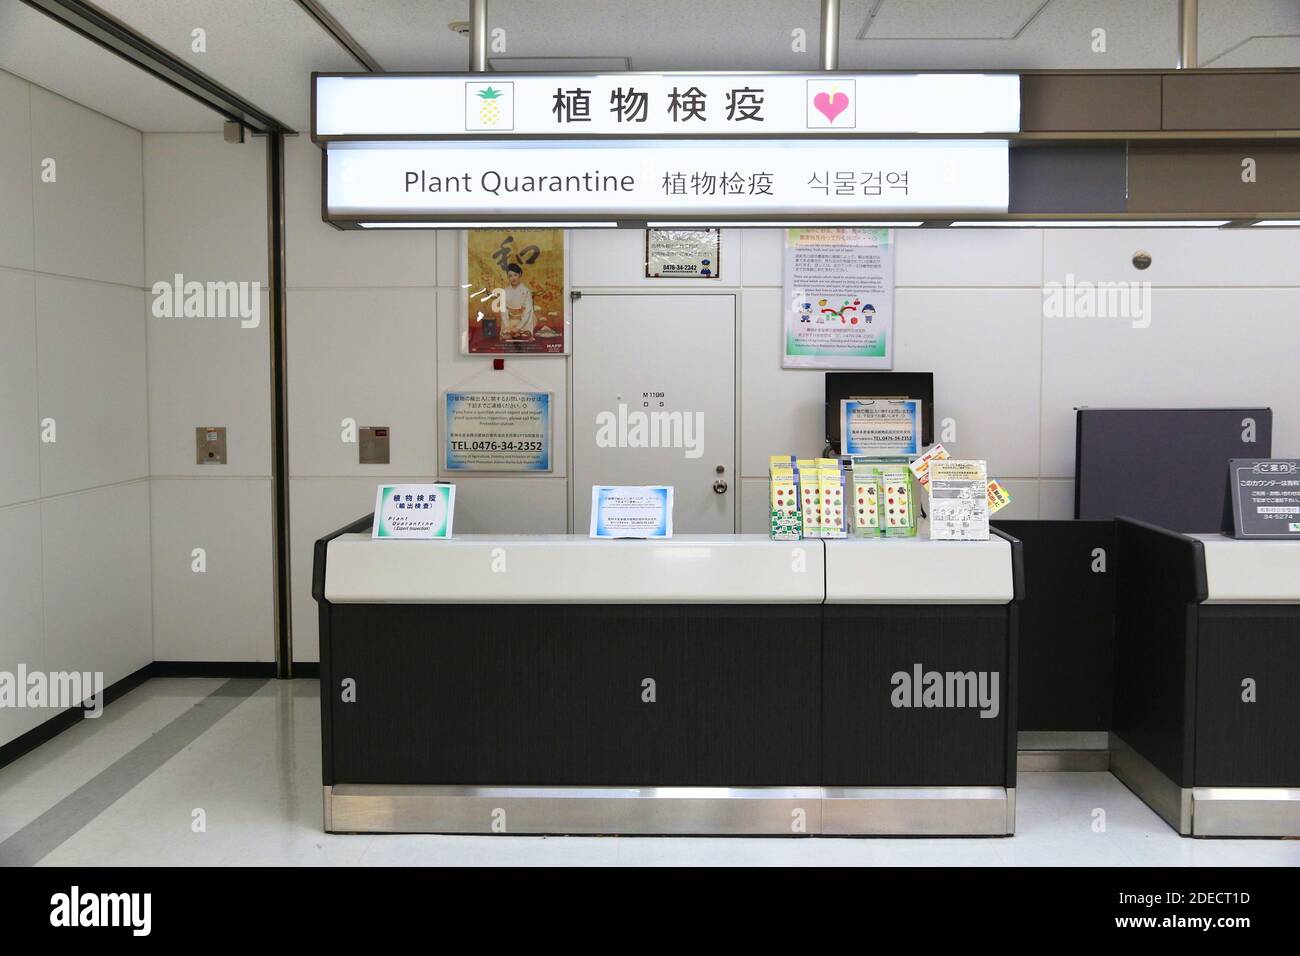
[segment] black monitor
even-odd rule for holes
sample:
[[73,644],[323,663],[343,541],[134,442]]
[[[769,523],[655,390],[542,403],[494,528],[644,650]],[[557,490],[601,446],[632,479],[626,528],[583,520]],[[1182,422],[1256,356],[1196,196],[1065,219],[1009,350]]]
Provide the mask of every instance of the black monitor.
[[838,454],[840,450],[840,419],[841,401],[856,398],[896,398],[921,400],[922,417],[922,445],[933,444],[933,407],[934,403],[933,372],[858,371],[854,372],[826,372],[825,377],[825,410],[827,445]]

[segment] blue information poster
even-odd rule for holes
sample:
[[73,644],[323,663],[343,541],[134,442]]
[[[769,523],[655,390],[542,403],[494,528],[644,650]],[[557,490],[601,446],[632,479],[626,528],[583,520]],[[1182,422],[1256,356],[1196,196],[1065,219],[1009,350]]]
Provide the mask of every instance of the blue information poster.
[[547,472],[552,471],[551,408],[551,393],[524,391],[447,391],[445,398],[444,437],[445,443],[444,467],[446,471]]
[[871,457],[905,455],[915,458],[920,452],[921,426],[921,402],[913,399],[850,399],[841,401],[841,453],[846,456]]

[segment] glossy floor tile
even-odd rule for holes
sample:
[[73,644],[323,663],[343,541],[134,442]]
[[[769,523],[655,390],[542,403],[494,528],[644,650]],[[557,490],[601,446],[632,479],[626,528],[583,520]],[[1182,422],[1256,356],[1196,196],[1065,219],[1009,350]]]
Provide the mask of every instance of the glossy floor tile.
[[[155,679],[128,693],[96,721],[86,721],[0,771],[0,863],[21,849],[44,848],[41,865],[619,865],[1057,865],[1090,866],[1300,865],[1300,841],[1181,839],[1109,773],[1024,773],[1019,776],[1017,836],[1009,839],[834,839],[511,837],[407,835],[331,835],[322,833],[318,688],[314,681],[277,682]],[[96,780],[122,791],[110,800],[87,790]]]

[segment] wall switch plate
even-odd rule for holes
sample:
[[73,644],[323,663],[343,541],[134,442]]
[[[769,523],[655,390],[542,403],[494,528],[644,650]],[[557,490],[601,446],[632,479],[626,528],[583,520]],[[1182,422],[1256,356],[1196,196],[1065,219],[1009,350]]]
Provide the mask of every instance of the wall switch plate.
[[359,438],[358,443],[360,464],[390,464],[390,437],[391,429],[387,426],[362,426],[359,431]]
[[227,464],[227,443],[226,426],[201,426],[195,428],[196,448],[196,464],[202,465],[219,464]]

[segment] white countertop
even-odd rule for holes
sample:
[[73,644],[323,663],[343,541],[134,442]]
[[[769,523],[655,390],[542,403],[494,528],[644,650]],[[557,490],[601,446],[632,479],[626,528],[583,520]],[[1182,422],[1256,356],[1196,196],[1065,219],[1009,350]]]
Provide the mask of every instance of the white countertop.
[[367,534],[348,534],[329,541],[325,587],[326,600],[337,603],[645,603],[822,603],[825,553],[819,541],[772,541],[765,535],[678,535],[666,540],[594,540],[582,535],[460,535],[446,541],[374,540]]
[[1203,543],[1208,591],[1207,604],[1300,604],[1300,540],[1268,540],[1238,539],[1218,534],[1195,534],[1189,536]]
[[881,604],[938,603],[1008,603],[1013,597],[1011,550],[1007,540],[995,537],[985,542],[936,542],[926,539],[773,541],[765,535],[677,535],[667,540],[594,540],[582,535],[459,535],[448,541],[377,540],[365,533],[341,535],[328,543],[325,596],[332,603],[574,603],[627,604],[684,603],[751,604],[848,603]]
[[920,536],[913,538],[881,539],[827,539],[826,603],[837,604],[1006,604],[1014,598],[1014,586],[1011,545],[1006,539],[992,535],[988,541],[935,541]]

